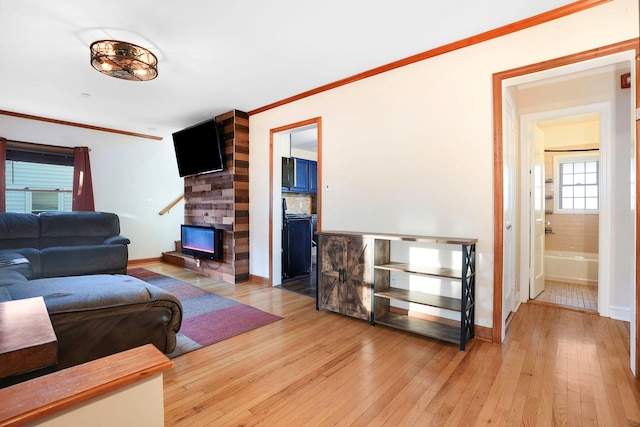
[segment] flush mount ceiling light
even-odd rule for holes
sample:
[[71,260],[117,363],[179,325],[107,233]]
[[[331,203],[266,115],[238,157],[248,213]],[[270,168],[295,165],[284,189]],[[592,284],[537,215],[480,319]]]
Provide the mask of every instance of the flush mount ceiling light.
[[91,64],[95,69],[104,74],[114,77],[127,80],[142,81],[151,80],[157,77],[157,59],[155,55],[148,50],[139,46],[126,42],[114,40],[100,40],[91,44],[90,48],[91,52]]

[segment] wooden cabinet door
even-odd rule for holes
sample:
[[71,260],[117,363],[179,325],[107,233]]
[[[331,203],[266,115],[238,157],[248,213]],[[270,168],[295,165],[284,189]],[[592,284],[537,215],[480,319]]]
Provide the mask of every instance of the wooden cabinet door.
[[319,241],[320,259],[319,264],[318,307],[324,309],[363,319],[370,320],[371,312],[371,295],[372,265],[371,260],[372,248],[368,241],[360,237],[330,236],[320,235]]
[[342,277],[341,272],[345,251],[343,238],[339,236],[329,236],[319,235],[318,246],[320,253],[319,262],[317,267],[319,272],[318,295],[318,307],[324,309],[336,312],[340,312],[340,282]]
[[371,275],[372,267],[371,257],[372,249],[369,240],[358,237],[345,237],[345,264],[344,281],[342,284],[342,312],[347,315],[367,320],[370,320],[371,310],[371,287],[372,279]]

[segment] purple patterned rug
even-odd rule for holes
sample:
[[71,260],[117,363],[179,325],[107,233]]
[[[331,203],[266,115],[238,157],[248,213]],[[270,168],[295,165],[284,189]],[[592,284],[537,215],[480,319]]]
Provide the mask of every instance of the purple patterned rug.
[[172,358],[197,349],[266,325],[282,319],[283,318],[207,291],[188,283],[141,268],[128,269],[127,274],[145,281],[153,285],[166,290],[176,296],[181,301],[183,308],[183,319],[180,331],[177,335],[177,348],[168,357]]

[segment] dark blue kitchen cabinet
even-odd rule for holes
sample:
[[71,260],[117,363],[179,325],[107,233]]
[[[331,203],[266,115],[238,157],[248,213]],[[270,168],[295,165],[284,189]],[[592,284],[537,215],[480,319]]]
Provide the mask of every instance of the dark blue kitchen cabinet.
[[317,162],[313,161],[309,161],[309,182],[308,189],[310,193],[317,193]]
[[294,175],[295,177],[294,184],[291,188],[292,192],[309,192],[309,160],[296,158],[294,160]]
[[287,192],[309,193],[313,194],[317,194],[317,162],[309,160],[297,158],[292,158],[285,160],[283,157],[283,176],[282,191]]

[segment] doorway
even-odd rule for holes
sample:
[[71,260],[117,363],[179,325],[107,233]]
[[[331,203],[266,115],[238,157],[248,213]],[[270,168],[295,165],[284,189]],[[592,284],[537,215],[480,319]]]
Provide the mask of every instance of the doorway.
[[[516,311],[520,303],[528,301],[530,293],[529,282],[536,267],[536,258],[544,270],[544,256],[532,257],[533,239],[528,227],[535,222],[534,209],[529,210],[530,205],[535,207],[526,194],[528,202],[517,206],[520,224],[514,228],[518,244],[508,252],[505,241],[509,238],[505,220],[505,204],[509,199],[504,193],[509,178],[506,154],[503,145],[507,140],[504,127],[505,99],[514,93],[519,117],[535,112],[550,111],[566,105],[555,104],[553,108],[526,111],[520,104],[522,99],[514,88],[519,85],[538,84],[543,80],[554,78],[557,85],[562,85],[573,78],[572,74],[580,72],[588,74],[602,67],[613,67],[615,74],[623,67],[630,71],[633,82],[637,81],[634,58],[638,54],[634,42],[625,42],[574,55],[499,73],[494,75],[494,104],[496,108],[494,116],[495,148],[495,203],[496,225],[495,229],[496,255],[494,266],[494,341],[501,342],[504,338],[507,315]],[[631,368],[635,372],[637,350],[636,331],[636,274],[635,249],[637,220],[635,216],[637,205],[635,184],[637,175],[633,165],[635,158],[635,133],[637,127],[631,119],[637,91],[627,89],[628,97],[626,103],[618,99],[613,101],[611,119],[613,129],[612,158],[602,160],[609,165],[610,181],[603,183],[616,190],[607,195],[612,198],[605,203],[611,208],[610,218],[599,218],[600,229],[599,233],[607,238],[600,239],[598,251],[599,256],[610,263],[610,268],[599,272],[599,285],[606,281],[607,286],[598,286],[599,302],[604,301],[601,292],[613,286],[604,304],[598,304],[599,314],[617,318],[622,314],[631,324]],[[520,299],[513,302],[511,307],[503,305],[510,303],[504,298],[507,293],[503,286],[510,265],[515,265],[520,289]],[[600,100],[590,98],[574,105],[586,105]],[[619,75],[617,81],[609,83],[619,91]],[[523,200],[522,182],[518,182],[521,200]],[[610,251],[626,256],[613,258]],[[520,181],[528,181],[529,169],[526,179],[519,175]],[[607,253],[607,241],[612,249]],[[544,214],[544,203],[539,207]],[[615,306],[621,302],[627,306]]]
[[319,191],[321,178],[321,121],[319,117],[271,130],[271,160],[272,168],[271,179],[272,197],[270,233],[271,237],[271,285],[315,298],[316,275],[315,270],[316,259],[315,232],[320,224],[321,200]]
[[[529,200],[521,200],[521,222],[524,226],[533,225],[527,241],[526,228],[522,229],[523,258],[529,253],[529,277],[523,272],[521,280],[528,281],[528,301],[596,312],[602,306],[602,315],[608,315],[606,308],[610,293],[610,240],[600,238],[600,230],[611,230],[612,193],[618,193],[612,184],[611,172],[614,160],[630,164],[631,146],[612,155],[611,120],[611,102],[604,102],[562,109],[521,115],[521,136],[522,160],[520,164],[521,194],[531,193]],[[590,70],[590,80],[593,85],[595,76],[605,83],[617,73],[615,68],[601,68],[597,74]],[[578,72],[566,86],[585,84],[584,77]],[[632,214],[628,211],[628,228],[622,228],[620,232],[629,234],[633,229]],[[632,265],[625,267],[628,284],[631,280]],[[631,189],[617,196],[630,198]],[[624,179],[630,179],[631,170],[627,169]],[[558,92],[558,88],[550,87],[551,91]],[[536,91],[545,92],[538,85]]]

